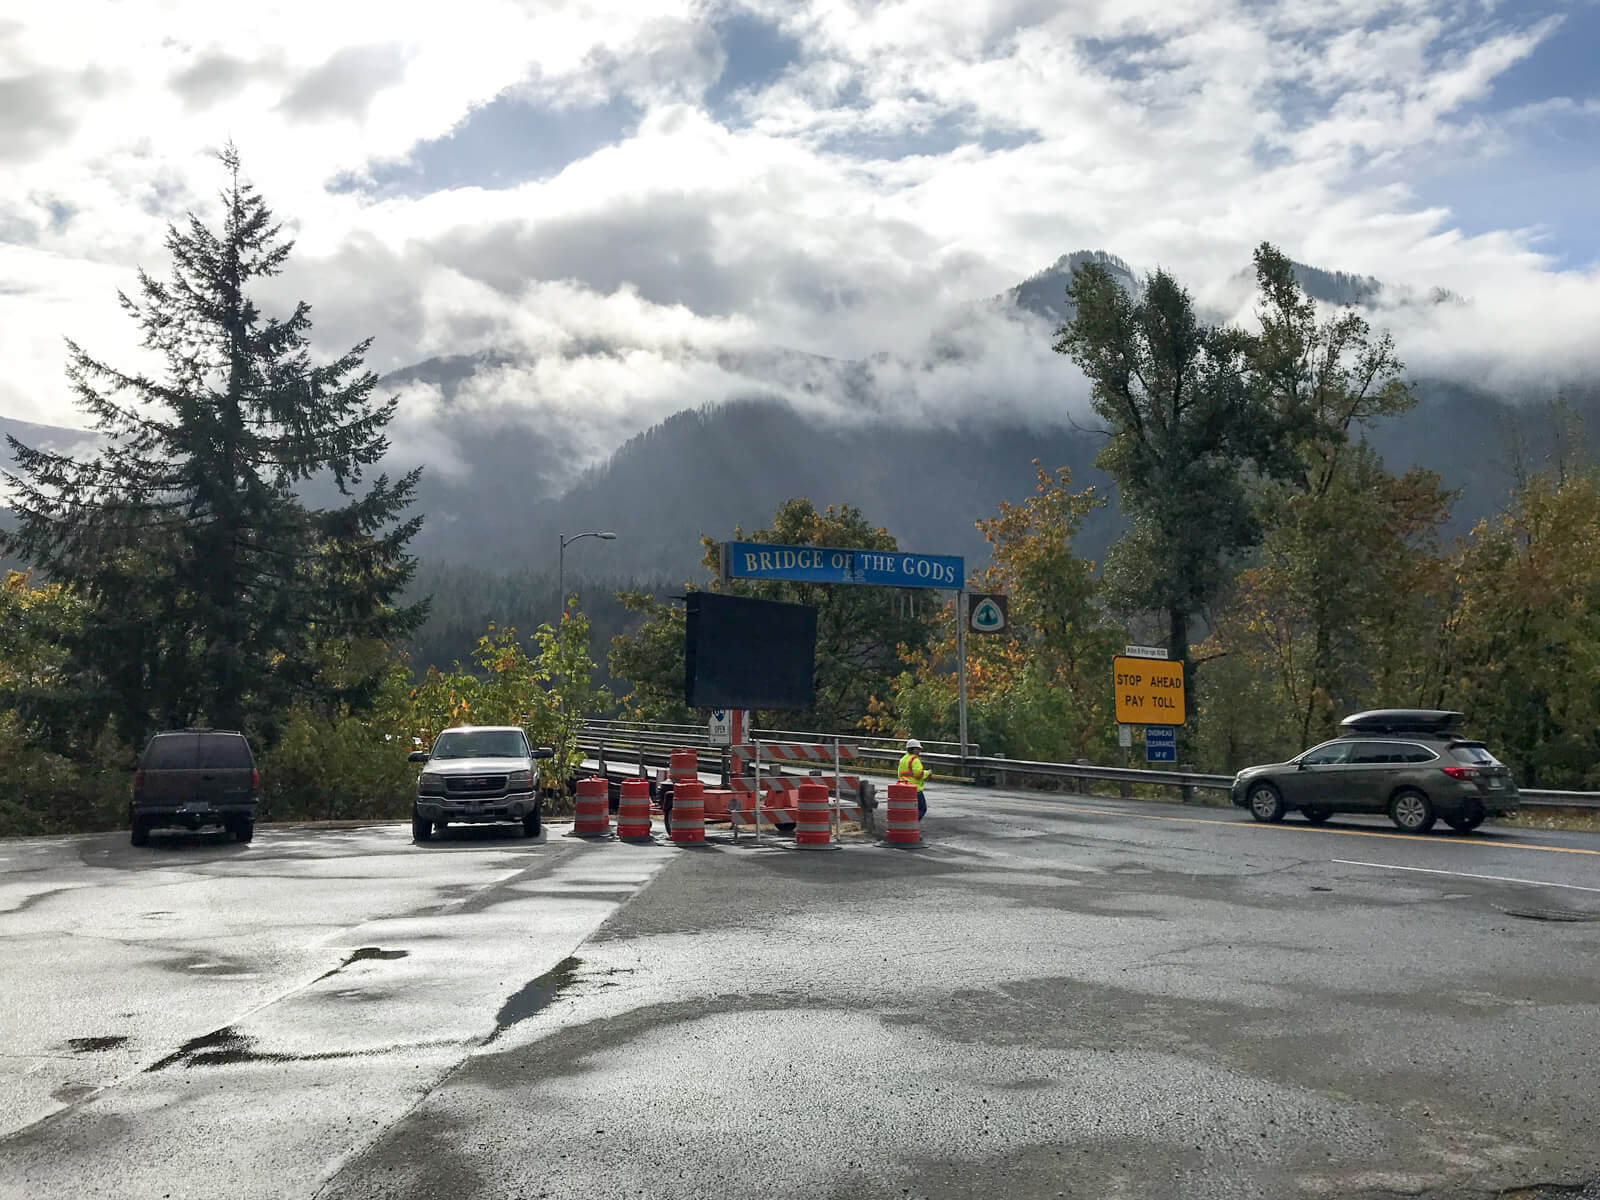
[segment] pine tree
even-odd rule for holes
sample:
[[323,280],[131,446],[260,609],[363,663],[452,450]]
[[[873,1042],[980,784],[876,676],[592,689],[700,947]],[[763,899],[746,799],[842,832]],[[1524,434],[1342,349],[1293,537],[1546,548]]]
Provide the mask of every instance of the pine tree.
[[[144,347],[166,364],[161,376],[117,369],[69,341],[69,380],[101,443],[95,456],[79,459],[10,442],[18,468],[8,475],[18,527],[3,537],[4,548],[73,590],[91,611],[68,645],[70,674],[82,695],[81,720],[115,719],[122,735],[137,743],[150,729],[207,723],[271,736],[274,717],[294,699],[361,705],[382,676],[380,646],[404,637],[424,617],[425,605],[402,605],[396,600],[416,567],[406,549],[422,518],[406,517],[421,471],[363,481],[389,448],[385,432],[397,401],[374,398],[376,376],[362,367],[370,339],[329,363],[312,362],[310,306],[301,301],[286,319],[264,317],[251,298],[252,285],[281,273],[293,247],[264,201],[241,176],[239,156],[231,144],[218,155],[226,174],[220,234],[191,213],[185,226],[168,226],[171,279],[163,283],[140,270],[137,298],[118,297],[141,331]],[[332,506],[312,506],[303,497],[315,487],[337,498]]]

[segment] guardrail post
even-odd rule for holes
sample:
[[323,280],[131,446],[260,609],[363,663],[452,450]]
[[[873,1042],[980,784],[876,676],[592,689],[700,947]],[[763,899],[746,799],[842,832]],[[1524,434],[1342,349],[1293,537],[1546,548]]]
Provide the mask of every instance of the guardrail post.
[[[1180,784],[1180,793],[1181,803],[1188,804],[1192,802],[1194,788],[1186,780]],[[1193,764],[1179,764],[1179,770],[1186,775],[1193,771]]]

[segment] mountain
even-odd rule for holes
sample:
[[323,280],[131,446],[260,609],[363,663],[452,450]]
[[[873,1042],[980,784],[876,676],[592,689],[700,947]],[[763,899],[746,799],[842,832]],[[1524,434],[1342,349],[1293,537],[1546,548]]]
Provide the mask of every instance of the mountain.
[[[789,497],[855,505],[916,552],[963,554],[977,564],[987,553],[974,522],[1031,493],[1035,457],[1048,469],[1069,466],[1077,487],[1095,485],[1114,502],[1087,523],[1078,548],[1097,559],[1121,529],[1109,481],[1092,466],[1100,439],[1067,419],[1072,373],[1048,349],[1053,331],[1073,315],[1065,293],[1074,269],[1098,262],[1132,292],[1142,285],[1128,263],[1101,250],[1070,253],[1005,293],[969,305],[929,333],[920,349],[847,361],[781,347],[685,348],[685,361],[727,387],[648,427],[615,433],[615,415],[555,408],[538,396],[536,365],[516,355],[491,353],[432,358],[386,376],[382,386],[402,394],[390,470],[424,465],[418,508],[428,519],[414,547],[427,562],[504,570],[554,571],[560,535],[602,529],[619,534],[615,542],[585,541],[568,554],[568,575],[611,574],[681,581],[698,575],[701,534],[730,537],[736,525],[755,530]],[[1558,435],[1555,420],[1528,396],[1507,397],[1459,383],[1423,378],[1417,409],[1369,433],[1391,468],[1427,467],[1461,492],[1449,533],[1461,533],[1503,504],[1521,460],[1541,459]],[[1297,266],[1303,287],[1329,303],[1443,303],[1457,300],[1443,292],[1408,298],[1372,278]],[[80,431],[0,422],[28,444],[77,445],[91,438]],[[1567,401],[1589,430],[1600,431],[1600,387],[1569,389]],[[626,347],[585,345],[563,349],[565,357],[620,358]],[[486,407],[481,384],[498,380],[512,401]]]

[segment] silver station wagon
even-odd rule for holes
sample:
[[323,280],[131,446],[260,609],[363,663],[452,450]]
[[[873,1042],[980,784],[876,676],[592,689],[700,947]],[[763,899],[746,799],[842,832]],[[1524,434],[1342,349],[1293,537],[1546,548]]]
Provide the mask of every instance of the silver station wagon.
[[1487,817],[1515,812],[1519,804],[1518,791],[1510,769],[1498,761],[1483,743],[1459,735],[1462,713],[1437,710],[1389,709],[1356,714],[1341,721],[1341,735],[1285,762],[1248,767],[1238,773],[1231,787],[1231,800],[1261,822],[1280,822],[1288,812],[1297,811],[1312,823],[1322,823],[1335,813],[1386,813],[1398,828],[1409,833],[1425,833],[1440,819],[1462,834],[1477,828]]

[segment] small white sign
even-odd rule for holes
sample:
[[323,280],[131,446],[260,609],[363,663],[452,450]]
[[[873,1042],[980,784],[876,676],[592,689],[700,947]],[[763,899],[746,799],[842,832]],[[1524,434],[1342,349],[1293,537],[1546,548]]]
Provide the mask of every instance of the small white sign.
[[1118,725],[1118,742],[1120,747],[1125,748],[1130,748],[1132,744],[1132,728],[1130,724],[1123,723]]
[[1134,657],[1165,660],[1169,658],[1168,650],[1163,647],[1158,647],[1135,645],[1127,645],[1124,652],[1126,657]]
[[708,726],[708,739],[711,745],[725,746],[731,743],[731,735],[732,713],[727,710],[717,710],[712,712]]

